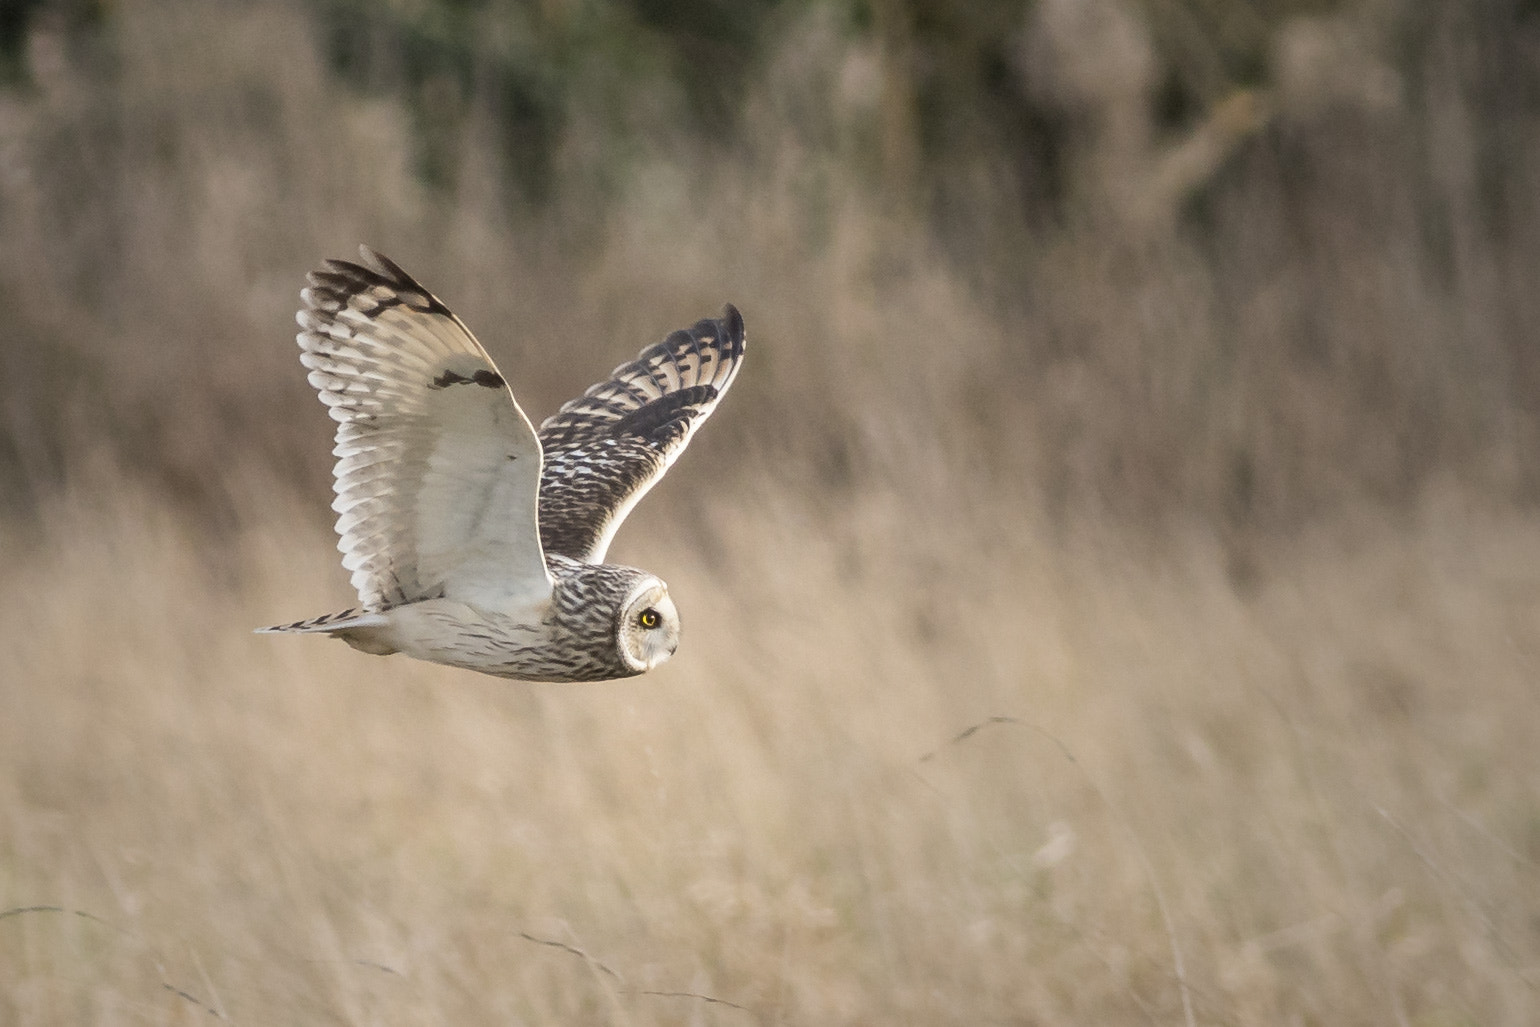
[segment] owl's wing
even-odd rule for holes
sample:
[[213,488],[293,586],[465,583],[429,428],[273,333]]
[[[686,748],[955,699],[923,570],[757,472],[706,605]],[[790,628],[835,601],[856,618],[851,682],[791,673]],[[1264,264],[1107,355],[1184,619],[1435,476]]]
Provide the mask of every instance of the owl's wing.
[[335,510],[343,560],[366,611],[442,595],[488,605],[549,594],[550,584],[537,529],[537,498],[541,469],[541,444],[495,365],[459,318],[388,258],[361,246],[364,265],[330,259],[309,277],[297,336],[310,380],[336,422]]
[[608,379],[592,386],[583,396],[568,403],[540,426],[540,440],[546,457],[540,493],[540,527],[544,550],[587,562],[601,562],[618,527],[635,503],[660,479],[729,388],[741,363],[745,344],[743,322],[738,310],[727,304],[720,318],[701,320],[689,330],[679,330],[641,352],[636,359],[616,368]]

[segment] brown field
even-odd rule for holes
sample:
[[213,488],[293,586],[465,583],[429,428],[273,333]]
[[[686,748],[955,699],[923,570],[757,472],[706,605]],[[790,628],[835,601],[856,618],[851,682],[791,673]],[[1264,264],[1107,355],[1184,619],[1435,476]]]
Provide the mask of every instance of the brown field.
[[[946,519],[875,492],[831,520],[753,488],[711,498],[702,513],[712,535],[651,512],[625,543],[669,578],[688,622],[681,656],[646,680],[583,687],[515,685],[392,658],[367,658],[333,642],[249,636],[247,627],[344,600],[323,517],[250,486],[252,518],[209,559],[210,540],[152,496],[121,483],[64,497],[41,537],[4,541],[29,555],[9,570],[0,618],[9,665],[3,726],[3,901],[90,913],[30,913],[0,921],[4,1020],[19,1023],[205,1022],[212,1013],[238,1023],[1183,1023],[1239,1023],[1527,1024],[1536,1011],[1540,869],[1535,672],[1540,653],[1540,530],[1525,518],[1479,516],[1454,497],[1426,504],[1408,524],[1362,523],[1274,549],[1263,587],[1238,597],[1211,543],[1194,536],[1155,560],[1092,533],[1050,545],[1019,529],[988,556],[951,541],[954,532],[1022,522],[989,498]],[[965,727],[1010,716],[952,744]]]
[[[693,137],[657,95],[621,112],[579,95],[549,160],[559,187],[538,201],[504,192],[508,162],[473,91],[434,140],[454,180],[428,182],[404,86],[343,83],[303,8],[125,0],[81,25],[48,3],[24,46],[29,79],[0,93],[0,481],[0,1024],[1358,1024],[1525,1027],[1540,1020],[1540,520],[1536,516],[1540,136],[1533,89],[1498,105],[1492,75],[1534,85],[1535,19],[1413,17],[1417,4],[1276,13],[1266,81],[1216,95],[1181,131],[1157,132],[1084,82],[1142,82],[1140,23],[1021,15],[1027,96],[1064,114],[1075,184],[1052,217],[1007,203],[998,154],[968,152],[949,173],[926,164],[884,55],[815,4],[783,16],[726,143]],[[536,420],[643,344],[732,300],[745,311],[751,351],[734,393],[620,535],[613,555],[669,580],[686,632],[677,658],[646,678],[587,686],[519,684],[249,629],[349,605],[327,511],[327,420],[295,360],[290,321],[302,272],[364,240],[415,271],[478,331]],[[1073,52],[1112,55],[1086,74],[1064,61]],[[1167,30],[1171,4],[1130,5]],[[619,148],[609,114],[647,142]]]

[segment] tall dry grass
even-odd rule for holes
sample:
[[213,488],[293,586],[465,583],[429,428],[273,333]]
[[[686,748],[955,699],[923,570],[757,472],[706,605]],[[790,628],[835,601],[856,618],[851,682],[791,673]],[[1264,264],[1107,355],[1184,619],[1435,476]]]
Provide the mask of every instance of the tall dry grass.
[[239,484],[250,521],[218,541],[152,494],[114,477],[62,495],[40,536],[11,536],[0,642],[7,655],[0,905],[62,907],[0,919],[0,1020],[26,1024],[174,1022],[735,1023],[1174,1022],[1227,1023],[1527,1023],[1535,1016],[1539,866],[1534,675],[1540,640],[1540,532],[1524,517],[1473,514],[1457,493],[1426,501],[1407,525],[1372,519],[1274,549],[1263,587],[1238,597],[1212,540],[1192,536],[1159,559],[1090,531],[1055,546],[1021,530],[986,554],[947,540],[1016,514],[992,496],[907,521],[901,497],[873,492],[833,521],[766,489],[708,497],[698,525],[651,512],[627,534],[627,549],[669,578],[687,621],[678,658],[648,679],[587,687],[514,685],[394,658],[366,658],[332,642],[251,637],[248,627],[344,598],[322,518],[259,481]]
[[[537,208],[514,196],[496,99],[439,82],[422,95],[338,77],[310,12],[280,3],[229,8],[146,0],[113,5],[86,31],[40,16],[26,45],[30,84],[0,92],[0,472],[7,512],[0,519],[0,1023],[1237,1023],[1529,1024],[1538,1004],[1540,536],[1531,522],[1534,226],[1523,90],[1492,100],[1534,27],[1506,8],[1437,14],[1389,3],[1284,21],[1265,45],[1266,76],[1239,89],[1214,67],[1184,87],[1203,107],[1172,126],[1149,115],[1175,35],[1160,6],[1042,3],[1011,16],[1012,87],[1059,149],[1036,165],[1005,149],[960,150],[941,168],[924,124],[926,38],[897,5],[877,5],[869,32],[831,5],[780,12],[730,129],[704,140],[676,121],[681,94],[635,95],[584,79],[547,154],[554,192]],[[288,337],[300,274],[363,239],[402,260],[479,331],[536,419],[661,332],[736,301],[749,320],[751,363],[709,429],[621,533],[615,553],[668,579],[686,622],[680,656],[647,679],[586,687],[514,685],[311,640],[252,638],[250,627],[348,604],[325,512],[328,421],[304,383]],[[446,183],[423,175],[423,95],[459,105],[430,135]]]

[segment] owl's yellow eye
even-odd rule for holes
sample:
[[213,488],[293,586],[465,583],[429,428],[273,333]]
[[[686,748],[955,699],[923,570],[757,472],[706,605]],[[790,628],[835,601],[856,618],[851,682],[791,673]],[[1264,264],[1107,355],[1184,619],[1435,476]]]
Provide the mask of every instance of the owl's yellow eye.
[[645,629],[653,629],[659,626],[661,618],[658,612],[652,608],[647,608],[641,612],[638,618],[638,623]]

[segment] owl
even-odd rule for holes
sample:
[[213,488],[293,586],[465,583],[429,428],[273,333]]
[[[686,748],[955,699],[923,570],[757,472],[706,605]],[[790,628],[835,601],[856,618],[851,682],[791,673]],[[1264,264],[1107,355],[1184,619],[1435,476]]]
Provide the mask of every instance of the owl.
[[361,264],[331,259],[307,278],[297,335],[309,381],[338,424],[333,452],[339,550],[362,605],[354,609],[259,631],[327,634],[370,654],[397,654],[508,678],[568,683],[641,675],[671,658],[680,642],[680,618],[665,582],[645,570],[603,562],[612,538],[629,511],[661,478],[728,390],[745,352],[744,322],[735,307],[669,335],[560,408],[535,431],[500,371],[461,320],[394,262],[364,246]]

